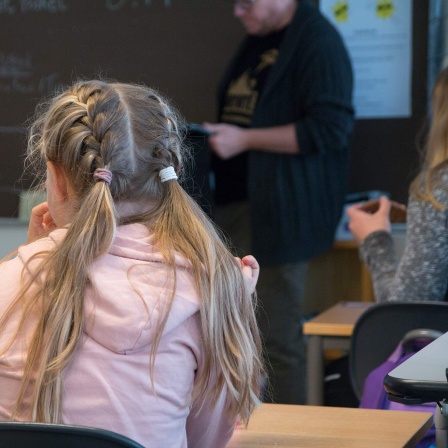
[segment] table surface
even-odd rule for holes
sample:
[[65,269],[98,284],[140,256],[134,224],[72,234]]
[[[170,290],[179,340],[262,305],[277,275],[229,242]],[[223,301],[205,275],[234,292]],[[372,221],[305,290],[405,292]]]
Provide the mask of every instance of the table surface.
[[432,425],[432,414],[428,413],[328,407],[263,404],[254,413],[247,428],[237,428],[227,448],[283,447],[318,448],[374,448],[412,447]]
[[365,310],[375,304],[372,302],[339,302],[314,318],[305,323],[303,327],[303,333],[307,335],[338,336],[350,337],[353,331],[354,326],[357,320]]

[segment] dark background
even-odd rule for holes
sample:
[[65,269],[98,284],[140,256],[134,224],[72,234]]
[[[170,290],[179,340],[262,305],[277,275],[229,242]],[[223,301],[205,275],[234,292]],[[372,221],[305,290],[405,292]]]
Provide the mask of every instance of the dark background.
[[[68,84],[78,77],[87,78],[99,75],[125,82],[140,82],[158,89],[171,99],[189,122],[215,121],[215,92],[220,75],[244,33],[238,21],[232,17],[232,1],[218,0],[0,0],[0,216],[16,216],[18,208],[18,191],[29,186],[29,180],[20,180],[25,146],[25,122],[32,115],[37,101],[58,86]],[[418,156],[416,148],[416,135],[424,122],[427,99],[426,89],[427,63],[428,7],[426,2],[414,0],[412,103],[412,117],[408,119],[359,120],[356,125],[352,148],[352,171],[350,179],[350,192],[378,189],[389,191],[395,200],[406,202],[408,186],[418,167]]]
[[420,162],[420,154],[418,148],[422,139],[418,137],[425,125],[427,109],[428,25],[428,1],[413,0],[412,99],[412,114],[411,118],[357,120],[354,136],[352,142],[352,166],[350,180],[350,188],[351,192],[365,191],[374,189],[383,190],[391,193],[392,198],[400,202],[406,202],[410,183],[417,173]]

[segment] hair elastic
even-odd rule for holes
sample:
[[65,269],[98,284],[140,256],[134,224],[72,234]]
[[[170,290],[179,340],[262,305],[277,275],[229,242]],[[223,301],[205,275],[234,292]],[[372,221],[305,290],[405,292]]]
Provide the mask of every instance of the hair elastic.
[[110,184],[112,179],[112,172],[106,168],[98,168],[94,171],[93,178],[96,182],[101,180],[107,183],[108,184]]
[[179,178],[178,177],[173,167],[171,166],[164,168],[159,171],[159,175],[162,183],[163,183],[169,180],[176,180]]

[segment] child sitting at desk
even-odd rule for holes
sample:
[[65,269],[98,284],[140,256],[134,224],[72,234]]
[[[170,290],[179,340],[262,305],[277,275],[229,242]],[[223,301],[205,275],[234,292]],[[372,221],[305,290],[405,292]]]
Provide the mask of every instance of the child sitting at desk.
[[0,265],[0,420],[21,420],[94,426],[122,433],[148,447],[224,447],[231,436],[237,418],[246,423],[258,400],[261,373],[260,342],[254,314],[253,292],[258,276],[258,263],[251,255],[238,261],[232,256],[201,209],[185,192],[177,181],[185,155],[179,119],[165,99],[153,90],[142,86],[94,81],[77,82],[40,109],[29,138],[29,165],[39,167],[45,177],[48,200],[33,209],[28,234],[29,244],[18,248],[18,256]]

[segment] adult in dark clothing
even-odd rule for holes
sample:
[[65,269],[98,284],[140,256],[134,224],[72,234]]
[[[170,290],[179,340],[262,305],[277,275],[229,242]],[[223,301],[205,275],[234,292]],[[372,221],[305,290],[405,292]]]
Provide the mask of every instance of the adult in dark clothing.
[[216,186],[217,222],[229,235],[237,250],[255,255],[262,266],[258,290],[260,301],[259,323],[264,339],[270,371],[270,394],[267,398],[280,403],[303,403],[305,399],[305,368],[304,345],[300,332],[301,314],[308,260],[331,248],[336,227],[340,217],[346,191],[349,160],[349,139],[353,128],[352,87],[352,71],[348,54],[338,33],[309,0],[236,0],[234,4],[234,14],[243,24],[248,34],[224,76],[219,93],[219,124],[204,124],[213,134],[208,140],[214,152],[213,164]]

